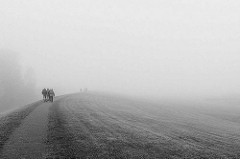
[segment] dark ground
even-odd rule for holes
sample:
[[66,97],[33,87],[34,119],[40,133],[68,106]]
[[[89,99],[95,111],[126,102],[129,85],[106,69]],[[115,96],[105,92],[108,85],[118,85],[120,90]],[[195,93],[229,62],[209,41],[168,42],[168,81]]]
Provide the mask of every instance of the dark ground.
[[[231,120],[231,113],[227,114],[219,110],[214,113],[210,113],[208,109],[190,109],[182,107],[167,106],[162,103],[155,103],[123,97],[92,93],[81,93],[60,97],[53,103],[46,103],[40,102],[33,104],[4,116],[0,120],[0,152],[2,157],[9,158],[7,153],[19,154],[27,158],[35,155],[26,153],[24,149],[18,149],[17,146],[26,147],[26,144],[41,148],[43,153],[32,151],[32,153],[36,153],[34,158],[107,158],[105,159],[114,158],[170,158],[174,159],[181,158],[236,158],[240,158],[240,122]],[[36,140],[34,135],[28,134],[31,139],[21,141],[32,141],[30,142],[17,142],[17,136],[16,132],[23,133],[31,123],[34,119],[36,115],[31,115],[37,111],[42,111],[42,113],[38,118],[45,116],[46,121],[39,122],[39,130],[42,129],[41,134],[46,134],[40,139]],[[48,111],[43,112],[46,107]],[[16,156],[10,158],[19,158]],[[42,128],[46,126],[46,130]],[[15,147],[14,151],[11,147]],[[227,116],[225,120],[224,116]]]

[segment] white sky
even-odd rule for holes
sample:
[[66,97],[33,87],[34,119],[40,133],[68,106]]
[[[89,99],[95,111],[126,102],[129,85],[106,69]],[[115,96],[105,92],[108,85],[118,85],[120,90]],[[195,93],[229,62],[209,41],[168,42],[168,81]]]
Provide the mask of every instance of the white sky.
[[36,71],[38,87],[50,87],[75,91],[84,86],[94,90],[102,90],[149,96],[181,96],[216,95],[240,93],[240,0],[234,0],[107,0],[23,0],[0,0],[0,47],[14,50],[22,54],[22,63],[27,67],[31,67]]

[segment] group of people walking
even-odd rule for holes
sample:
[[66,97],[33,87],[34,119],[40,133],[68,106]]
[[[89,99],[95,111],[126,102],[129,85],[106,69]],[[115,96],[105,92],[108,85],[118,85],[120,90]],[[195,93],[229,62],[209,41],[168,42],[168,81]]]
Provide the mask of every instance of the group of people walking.
[[48,89],[44,88],[42,91],[43,99],[44,102],[49,102],[47,101],[53,102],[53,97],[54,99],[55,94],[53,90],[53,89],[46,88]]

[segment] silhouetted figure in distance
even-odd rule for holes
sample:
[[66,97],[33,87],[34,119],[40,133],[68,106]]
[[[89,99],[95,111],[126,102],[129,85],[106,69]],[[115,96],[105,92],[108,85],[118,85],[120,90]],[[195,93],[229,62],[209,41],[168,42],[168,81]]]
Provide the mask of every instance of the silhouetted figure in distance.
[[49,93],[49,98],[50,102],[53,102],[53,98],[55,95],[55,94],[52,88],[51,90],[50,88]]
[[47,90],[45,88],[42,90],[43,100],[45,102],[46,102],[47,94]]
[[47,97],[46,101],[48,101],[50,99],[49,96],[49,91],[50,91],[48,87],[47,89],[47,93],[46,97]]

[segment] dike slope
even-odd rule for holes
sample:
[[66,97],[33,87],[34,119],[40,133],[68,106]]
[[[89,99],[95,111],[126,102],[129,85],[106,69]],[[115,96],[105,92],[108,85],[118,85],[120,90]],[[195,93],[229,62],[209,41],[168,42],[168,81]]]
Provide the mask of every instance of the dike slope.
[[240,137],[238,133],[240,129],[239,123],[235,123],[230,121],[219,119],[194,110],[186,110],[173,107],[168,107],[164,106],[160,103],[153,103],[129,98],[93,93],[83,93],[73,95],[63,98],[52,105],[50,109],[49,116],[47,143],[49,152],[47,157],[74,158],[132,158],[171,158],[175,159],[188,158],[240,158]]
[[[211,115],[207,109],[194,109],[187,107],[180,103],[177,107],[168,105],[165,103],[154,103],[147,101],[119,96],[96,93],[80,93],[59,97],[52,103],[48,103],[38,102],[4,116],[0,117],[0,158],[14,159],[21,158],[64,158],[113,159],[117,158],[136,159],[142,158],[147,159],[155,159],[162,158],[175,159],[210,158],[233,159],[240,158],[240,126],[238,122],[227,120],[231,114],[228,113],[228,118],[226,119],[215,114]],[[218,113],[224,114],[224,112],[218,111]],[[235,113],[240,112],[237,108]]]

